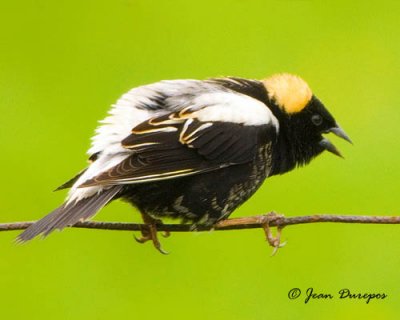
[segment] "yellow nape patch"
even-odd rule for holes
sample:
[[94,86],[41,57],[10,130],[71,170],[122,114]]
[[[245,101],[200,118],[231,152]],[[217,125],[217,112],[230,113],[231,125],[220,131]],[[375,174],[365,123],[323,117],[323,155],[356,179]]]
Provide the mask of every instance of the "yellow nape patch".
[[281,109],[290,114],[295,113],[302,111],[311,99],[312,97],[312,92],[308,85],[304,80],[299,77],[295,75],[287,74],[276,74],[262,81],[268,92],[269,98],[274,100]]

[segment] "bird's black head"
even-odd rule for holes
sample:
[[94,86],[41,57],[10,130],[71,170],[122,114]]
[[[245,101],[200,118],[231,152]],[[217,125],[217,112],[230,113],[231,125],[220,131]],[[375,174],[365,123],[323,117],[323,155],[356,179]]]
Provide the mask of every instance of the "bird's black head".
[[272,174],[280,174],[288,171],[292,169],[296,166],[300,166],[306,164],[325,150],[341,157],[341,155],[334,145],[323,134],[332,133],[350,142],[349,138],[337,123],[333,117],[320,101],[314,96],[306,82],[299,77],[287,74],[279,74],[265,80],[263,82],[268,94],[268,105],[279,121],[279,126],[278,140],[274,151],[273,165]]

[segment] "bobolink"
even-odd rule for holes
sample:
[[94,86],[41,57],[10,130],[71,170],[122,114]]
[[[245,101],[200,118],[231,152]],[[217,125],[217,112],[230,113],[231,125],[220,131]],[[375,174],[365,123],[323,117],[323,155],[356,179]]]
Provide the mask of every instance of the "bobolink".
[[351,141],[332,116],[313,93],[305,81],[297,76],[286,74],[278,74],[261,81],[238,78],[218,78],[201,81],[197,80],[181,80],[163,81],[135,88],[123,95],[111,109],[108,115],[97,129],[89,153],[90,166],[58,189],[71,188],[65,203],[31,226],[17,237],[19,241],[27,241],[40,234],[47,235],[51,232],[90,218],[110,201],[121,198],[138,208],[149,228],[140,241],[152,240],[155,246],[161,250],[157,237],[156,223],[163,217],[181,218],[183,222],[212,226],[221,219],[225,219],[257,190],[267,177],[287,172],[298,166],[304,165],[325,150],[341,155],[332,143],[321,135],[330,132],[346,140]]

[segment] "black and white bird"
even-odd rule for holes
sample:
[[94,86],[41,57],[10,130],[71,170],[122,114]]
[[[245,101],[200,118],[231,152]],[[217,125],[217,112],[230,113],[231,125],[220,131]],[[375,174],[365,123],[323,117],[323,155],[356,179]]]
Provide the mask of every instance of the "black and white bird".
[[205,80],[177,80],[163,81],[135,88],[123,95],[111,109],[96,131],[91,147],[88,151],[90,166],[58,189],[71,188],[64,204],[31,226],[17,237],[19,241],[27,241],[40,234],[47,235],[56,229],[61,229],[92,217],[110,201],[121,198],[129,202],[140,211],[149,229],[139,241],[152,240],[155,246],[161,250],[157,235],[156,225],[162,217],[179,218],[184,222],[212,226],[217,222],[228,217],[235,209],[253,195],[267,177],[287,172],[298,166],[304,165],[325,150],[340,156],[339,152],[323,134],[332,133],[346,140],[351,141],[324,106],[312,92],[307,83],[299,77],[291,74],[278,74],[260,81],[237,78],[217,78]]

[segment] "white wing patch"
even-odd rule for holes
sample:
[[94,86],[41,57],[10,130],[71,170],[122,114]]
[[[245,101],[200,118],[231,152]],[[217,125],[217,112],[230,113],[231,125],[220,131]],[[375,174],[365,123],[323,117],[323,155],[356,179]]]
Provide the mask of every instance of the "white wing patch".
[[267,106],[260,101],[245,95],[239,93],[225,92],[215,92],[201,95],[193,100],[194,103],[193,108],[204,106],[209,106],[192,113],[192,116],[203,122],[212,121],[222,121],[256,126],[260,125],[273,124],[276,128],[280,127],[278,121]]
[[[108,150],[110,147],[115,148],[114,152],[121,151],[127,151],[120,147],[120,142],[129,135],[134,127],[152,117],[168,113],[172,110],[173,106],[168,105],[168,98],[174,99],[175,97],[184,95],[189,92],[195,95],[210,90],[216,87],[198,80],[171,80],[169,81],[163,81],[148,85],[137,87],[122,95],[122,97],[114,104],[109,112],[109,116],[99,122],[101,124],[96,130],[96,134],[92,139],[92,145],[88,152],[89,155]],[[166,100],[164,105],[158,105],[157,100],[164,97]],[[151,106],[159,107],[153,109]]]

